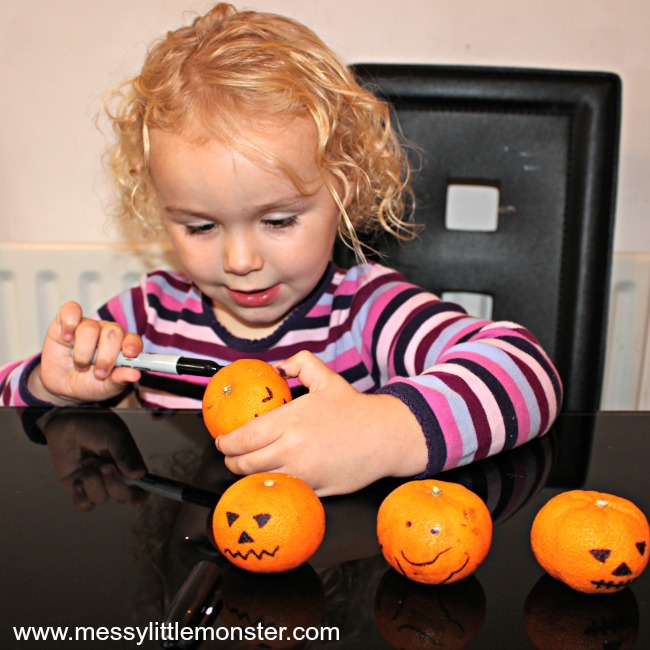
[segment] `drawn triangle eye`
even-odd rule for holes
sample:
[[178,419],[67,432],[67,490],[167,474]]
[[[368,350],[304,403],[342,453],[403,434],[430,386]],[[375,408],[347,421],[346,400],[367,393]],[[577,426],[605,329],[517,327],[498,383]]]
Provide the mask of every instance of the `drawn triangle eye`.
[[271,515],[269,514],[259,514],[254,516],[253,517],[253,518],[257,523],[260,528],[267,524],[271,517]]
[[593,549],[589,552],[595,559],[602,563],[606,561],[611,554],[611,550],[603,549]]
[[642,557],[645,553],[646,547],[646,542],[638,542],[636,545],[637,549]]
[[227,519],[229,527],[233,525],[233,524],[239,517],[239,515],[233,512],[232,512],[227,511],[226,514]]

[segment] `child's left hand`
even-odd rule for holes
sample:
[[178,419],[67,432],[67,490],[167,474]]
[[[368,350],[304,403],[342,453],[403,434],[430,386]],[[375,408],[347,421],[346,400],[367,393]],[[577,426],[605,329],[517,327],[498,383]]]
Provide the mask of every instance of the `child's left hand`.
[[242,475],[265,471],[280,471],[302,478],[321,496],[354,492],[381,478],[389,476],[402,477],[417,475],[425,469],[428,453],[423,433],[414,415],[402,401],[391,395],[371,395],[360,393],[311,353],[301,352],[277,366],[290,378],[297,378],[310,392],[217,439],[217,446],[224,455],[227,467],[234,473]]

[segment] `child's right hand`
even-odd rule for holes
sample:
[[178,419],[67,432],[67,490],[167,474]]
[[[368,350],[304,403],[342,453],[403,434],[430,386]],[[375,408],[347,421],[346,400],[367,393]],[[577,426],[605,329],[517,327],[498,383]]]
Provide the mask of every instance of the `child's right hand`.
[[48,411],[40,424],[51,456],[53,472],[64,490],[70,497],[75,508],[85,512],[110,500],[120,503],[139,505],[147,499],[147,494],[140,489],[131,487],[125,482],[124,478],[141,479],[146,473],[146,465],[133,437],[125,423],[117,414],[102,412],[98,413],[92,409],[63,408]]
[[[67,405],[88,402],[102,401],[119,395],[129,382],[136,382],[140,377],[140,371],[124,367],[114,367],[120,350],[127,357],[134,357],[142,351],[142,340],[137,334],[126,332],[115,322],[94,320],[83,316],[81,306],[75,302],[68,302],[62,306],[56,317],[49,326],[43,346],[40,365],[31,373],[28,382],[29,391],[39,399],[58,405]],[[96,362],[91,364],[96,352]]]

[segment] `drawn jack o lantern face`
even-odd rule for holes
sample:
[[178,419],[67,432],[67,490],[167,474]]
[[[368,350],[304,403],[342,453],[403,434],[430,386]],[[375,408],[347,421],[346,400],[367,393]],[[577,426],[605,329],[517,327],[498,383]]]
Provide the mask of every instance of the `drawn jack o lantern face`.
[[268,573],[284,571],[298,567],[309,559],[318,548],[324,536],[325,518],[323,506],[314,491],[302,480],[281,473],[257,473],[240,479],[225,491],[214,510],[212,522],[215,542],[222,554],[234,565],[250,571]]
[[[243,525],[237,541],[237,550],[233,551],[227,548],[227,553],[242,557],[245,561],[250,554],[256,555],[259,560],[265,554],[273,557],[279,549],[279,544],[272,549],[260,548],[256,552],[255,545],[255,539],[248,533],[247,528],[257,536],[253,529],[262,529],[270,520],[272,516],[268,513],[259,513],[251,517],[251,520],[255,522],[255,526],[252,525],[247,527],[245,523]],[[231,528],[240,517],[238,513],[227,511],[226,516],[229,525]]]
[[572,490],[555,496],[540,509],[531,527],[531,543],[534,554],[542,567],[552,576],[579,591],[587,593],[612,593],[626,588],[643,572],[648,563],[648,544],[650,540],[650,529],[643,513],[630,501],[617,496],[591,491]]
[[612,590],[616,591],[629,585],[642,571],[647,563],[646,553],[647,541],[640,541],[633,544],[628,544],[629,548],[621,555],[613,553],[612,549],[604,548],[590,549],[589,553],[595,561],[602,565],[602,573],[594,570],[594,575],[590,581],[597,589]]

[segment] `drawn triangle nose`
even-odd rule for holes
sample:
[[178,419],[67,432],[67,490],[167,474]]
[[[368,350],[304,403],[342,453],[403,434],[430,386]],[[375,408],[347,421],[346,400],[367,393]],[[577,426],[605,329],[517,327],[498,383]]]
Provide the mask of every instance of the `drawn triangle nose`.
[[626,576],[631,574],[632,572],[631,570],[625,562],[622,562],[612,573],[612,575],[619,576]]
[[243,531],[240,536],[238,542],[239,543],[241,544],[246,543],[250,543],[254,541],[249,535],[246,531]]

